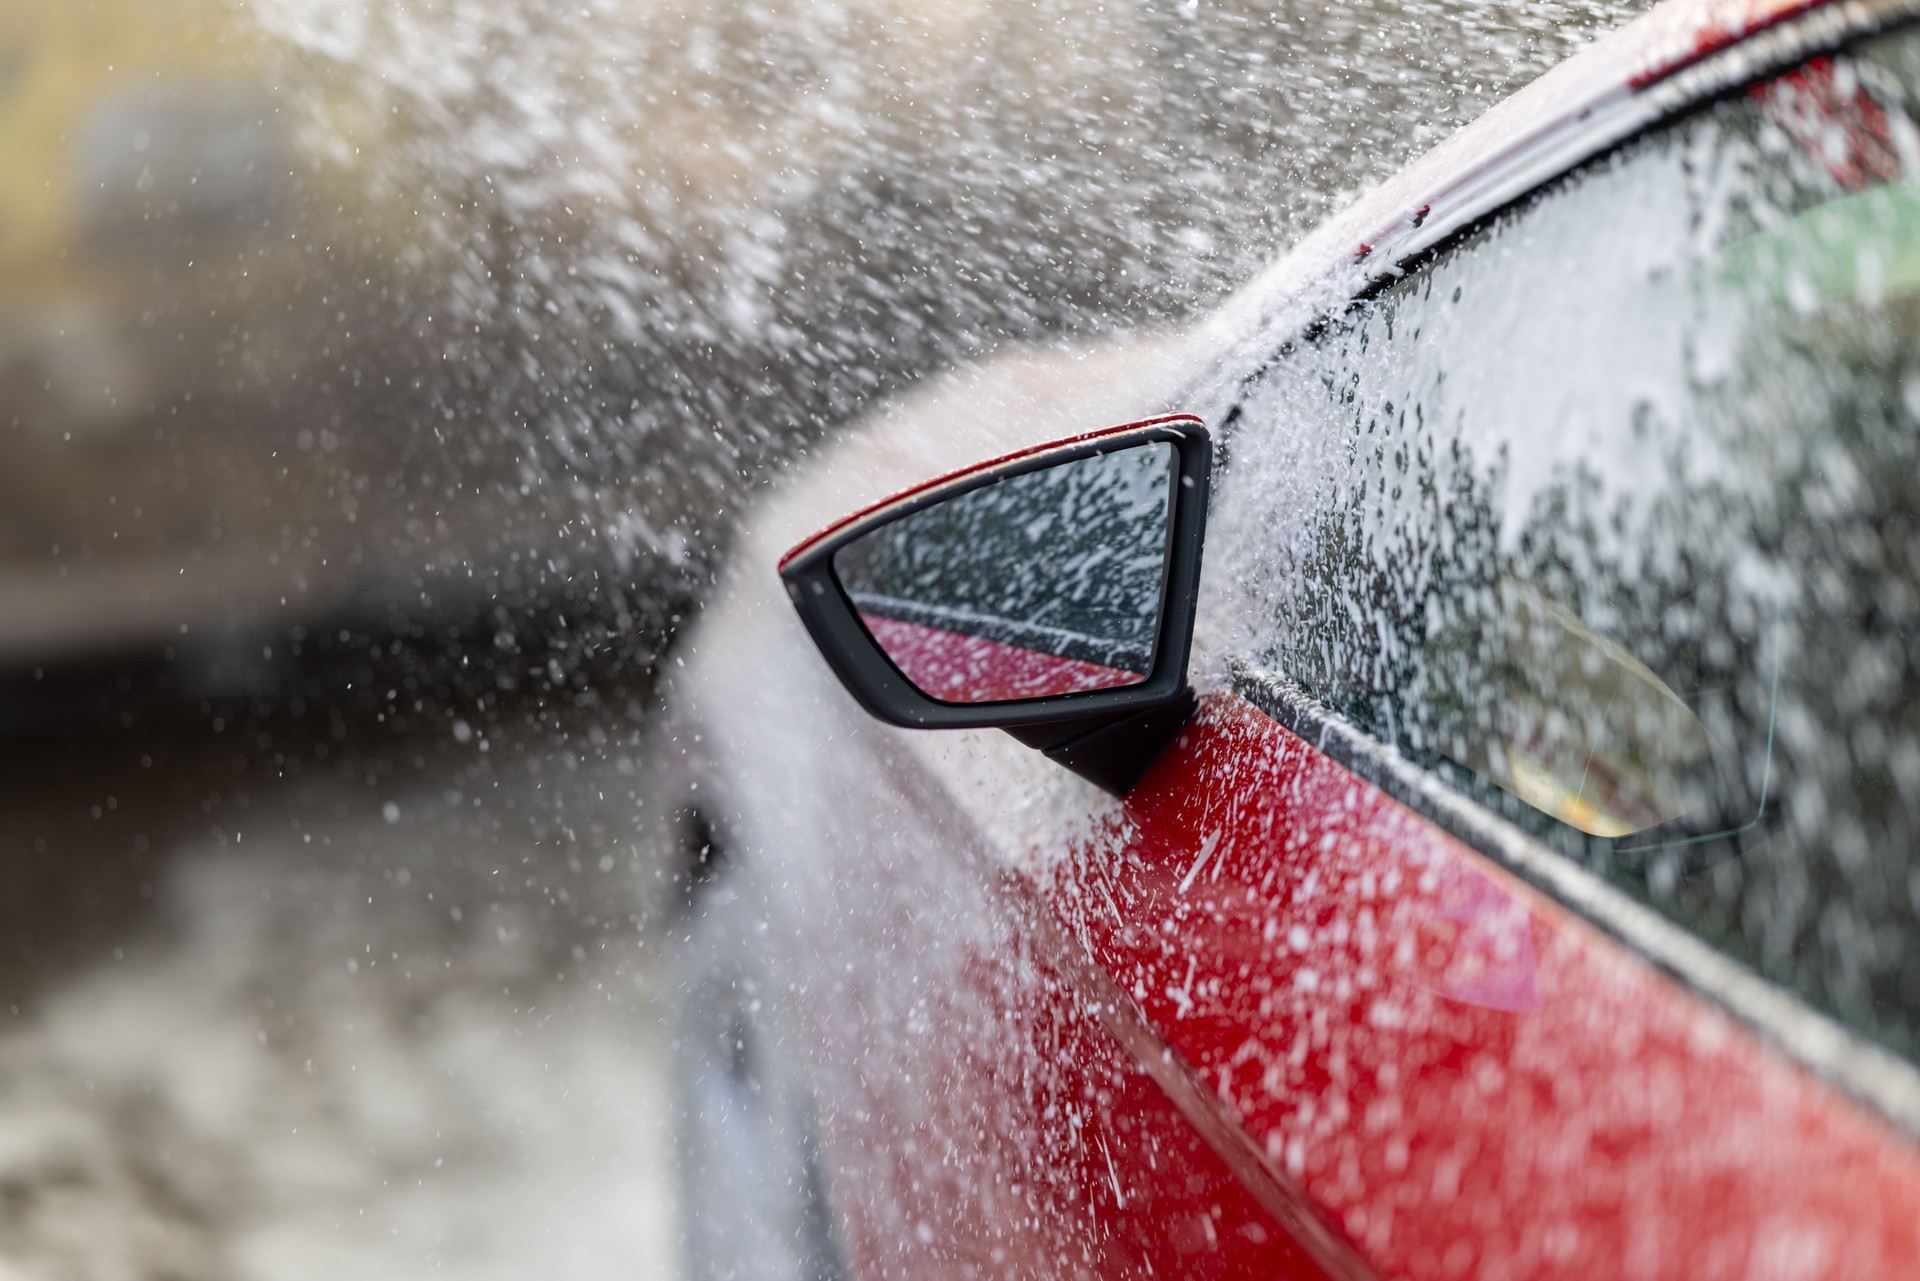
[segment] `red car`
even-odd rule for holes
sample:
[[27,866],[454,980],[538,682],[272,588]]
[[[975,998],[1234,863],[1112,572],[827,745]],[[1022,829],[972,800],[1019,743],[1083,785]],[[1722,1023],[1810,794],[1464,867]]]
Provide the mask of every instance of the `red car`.
[[895,405],[821,459],[759,514],[670,691],[681,806],[701,869],[679,934],[683,1216],[695,1276],[865,1277],[1896,1278],[1920,1271],[1920,197],[1920,3],[1672,0],[1540,80],[1328,225],[1191,334],[1008,357]]

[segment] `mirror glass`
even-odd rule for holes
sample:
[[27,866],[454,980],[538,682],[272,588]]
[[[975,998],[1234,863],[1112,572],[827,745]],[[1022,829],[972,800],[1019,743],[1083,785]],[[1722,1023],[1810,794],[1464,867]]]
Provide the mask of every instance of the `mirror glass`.
[[925,694],[944,703],[980,704],[1137,685],[1151,672],[1167,558],[1176,459],[1173,444],[1158,440],[1017,475],[935,504],[874,530],[834,554],[834,571],[872,636],[896,667]]

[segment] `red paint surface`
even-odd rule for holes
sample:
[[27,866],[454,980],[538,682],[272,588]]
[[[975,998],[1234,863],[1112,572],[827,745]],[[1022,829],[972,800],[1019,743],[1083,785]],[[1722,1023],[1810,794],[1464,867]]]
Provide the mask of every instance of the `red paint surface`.
[[1883,107],[1873,99],[1866,86],[1852,76],[1840,77],[1833,58],[1821,57],[1748,91],[1750,98],[1812,158],[1824,165],[1845,190],[1858,191],[1900,179],[1903,164],[1892,124]]
[[1671,4],[1655,10],[1646,20],[1649,38],[1639,66],[1629,81],[1632,88],[1641,89],[1699,62],[1759,32],[1830,2],[1826,0],[1695,0],[1691,3]]
[[1063,861],[1043,893],[1059,922],[1118,986],[1223,1114],[1240,1120],[1272,1178],[1298,1195],[1385,1278],[1912,1278],[1920,1264],[1920,1151],[1807,1075],[1706,1003],[1232,696],[1215,696],[1104,829]]
[[[924,1056],[909,1065],[924,1089],[910,1110],[873,1115],[871,1128],[840,1114],[828,1119],[864,1174],[862,1194],[836,1199],[853,1211],[842,1225],[856,1276],[894,1279],[1015,1278],[1056,1281],[1159,1277],[1185,1281],[1325,1281],[1327,1276],[1276,1222],[1142,1067],[1093,1015],[1094,1008],[1028,937],[971,958],[957,1001],[931,1027],[975,1029],[964,1042],[935,1033],[923,1039]],[[1004,1015],[985,1036],[965,1008],[981,998],[1001,1002]]]
[[924,693],[943,702],[967,704],[992,703],[1119,687],[1140,683],[1145,675],[863,612],[859,618],[894,665]]
[[777,988],[802,1042],[837,1226],[851,1275],[874,1281],[1091,1281],[1156,1277],[1177,1281],[1324,1281],[1325,1275],[1154,1077],[1172,1064],[1110,1026],[1125,1002],[1104,986],[1085,955],[1053,925],[1033,883],[1009,872],[982,843],[959,837],[966,820],[933,778],[884,752],[857,789],[821,807],[804,869],[819,879],[809,888],[781,886],[789,926],[766,936],[781,959]]

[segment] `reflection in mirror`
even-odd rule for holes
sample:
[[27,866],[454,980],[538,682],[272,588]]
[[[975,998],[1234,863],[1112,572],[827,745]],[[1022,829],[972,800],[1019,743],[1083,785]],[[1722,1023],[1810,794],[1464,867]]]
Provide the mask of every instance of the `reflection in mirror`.
[[1151,671],[1168,547],[1175,452],[1171,443],[1156,441],[1021,474],[934,504],[875,530],[837,552],[833,570],[877,644],[917,689],[946,703],[980,704],[1121,687],[1141,683]]

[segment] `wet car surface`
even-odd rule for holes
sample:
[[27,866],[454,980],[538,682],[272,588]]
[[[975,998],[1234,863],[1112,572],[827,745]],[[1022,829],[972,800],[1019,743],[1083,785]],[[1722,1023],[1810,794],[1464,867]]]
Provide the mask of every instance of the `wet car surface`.
[[[0,6],[0,172],[7,179],[0,377],[7,401],[0,586],[0,727],[7,756],[7,989],[7,1257],[54,1276],[88,1265],[157,1273],[664,1271],[676,1228],[660,1168],[667,1059],[732,1038],[722,1106],[774,1117],[800,1207],[779,1200],[733,1245],[768,1267],[797,1236],[827,1259],[847,1245],[818,1213],[845,1113],[816,1108],[808,1081],[767,1077],[768,1108],[752,1109],[773,979],[757,916],[716,912],[737,845],[708,780],[668,802],[653,789],[716,736],[653,716],[651,674],[749,503],[883,393],[1021,339],[1096,334],[1205,307],[1330,210],[1635,6],[1611,3],[1274,5],[781,3],[753,6],[329,3],[104,0]],[[1115,1127],[1018,1065],[980,1019],[1039,974],[1061,994],[1083,981],[1016,938],[992,937],[944,1005],[862,996],[924,1043],[908,1080],[862,1082],[905,1110],[928,1079],[946,1090],[923,1135],[867,1134],[904,1187],[923,1180],[930,1151],[964,1164],[974,1123],[1008,1136],[1007,1197],[973,1204],[974,1178],[865,1230],[996,1269],[1092,1203],[1043,1191],[1060,1180],[1033,1127],[1187,1265],[1220,1247],[1251,1268],[1276,1249],[1271,1190],[1226,1199],[1218,1140],[1175,1084],[1138,1077],[1105,1028],[1040,1003],[1010,1035],[1077,1063],[1124,1101]],[[974,889],[933,901],[852,861],[795,883],[871,887],[870,906],[938,940]],[[1082,369],[1112,385],[1045,413],[1118,422],[1166,354],[1149,338]],[[858,847],[915,838],[842,792],[830,820]],[[983,1116],[967,1082],[1039,1089],[1040,1112]],[[769,740],[838,723],[768,702]],[[923,958],[888,926],[864,945],[908,974]],[[1145,1149],[1180,1178],[1143,1186],[1113,1159]],[[670,886],[694,864],[703,910],[674,918]],[[1066,1256],[1117,1269],[1123,1248],[1096,1234]],[[703,1026],[659,992],[709,992]],[[716,1162],[704,1205],[746,1195]],[[1021,764],[976,780],[1002,804]],[[1049,435],[1015,416],[1008,444]]]
[[[1565,67],[1337,219],[1192,335],[1004,360],[886,411],[760,513],[723,601],[693,636],[678,693],[722,865],[693,962],[727,970],[731,1056],[692,1064],[717,1094],[686,1138],[700,1152],[760,1141],[808,1174],[773,1188],[767,1215],[833,1225],[783,1262],[867,1275],[1818,1276],[1903,1275],[1914,1252],[1920,1078],[1911,1065],[1907,599],[1910,594],[1906,286],[1912,35],[1907,11],[1674,4]],[[1199,413],[1222,449],[1195,643],[1200,712],[1118,803],[1003,736],[915,735],[868,721],[810,649],[768,570],[788,547],[802,560],[841,514],[984,457],[1172,410]],[[842,580],[855,610],[871,584]]]

